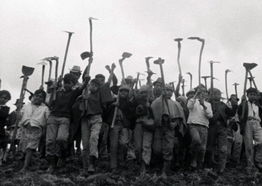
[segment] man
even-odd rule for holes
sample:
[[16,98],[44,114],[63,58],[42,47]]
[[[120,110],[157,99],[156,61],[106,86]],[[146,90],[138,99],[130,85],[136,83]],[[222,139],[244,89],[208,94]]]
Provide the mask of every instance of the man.
[[[262,135],[261,120],[262,108],[257,106],[257,97],[258,91],[254,88],[251,87],[246,91],[248,100],[247,101],[245,96],[242,97],[242,101],[240,105],[238,110],[238,114],[240,119],[240,125],[241,131],[240,131],[243,135],[247,160],[248,171],[250,171],[254,165],[254,164],[258,167],[256,168],[262,169]],[[256,150],[254,156],[254,148],[253,141],[255,142],[255,146]]]

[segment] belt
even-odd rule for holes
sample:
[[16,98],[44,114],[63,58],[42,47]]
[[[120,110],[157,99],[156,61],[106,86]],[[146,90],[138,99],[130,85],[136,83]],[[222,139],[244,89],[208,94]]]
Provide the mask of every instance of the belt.
[[253,121],[251,120],[255,121],[259,121],[260,123],[260,119],[253,117],[248,117],[247,120],[249,121]]

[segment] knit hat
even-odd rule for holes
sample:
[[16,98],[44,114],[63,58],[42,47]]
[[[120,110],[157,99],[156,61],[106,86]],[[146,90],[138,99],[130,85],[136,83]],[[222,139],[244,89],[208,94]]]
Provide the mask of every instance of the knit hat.
[[157,80],[153,82],[154,87],[156,83],[160,83],[163,84],[163,82],[162,78],[158,77],[160,78],[157,78]]
[[257,94],[258,93],[257,89],[256,89],[252,87],[251,86],[249,89],[248,88],[246,92],[248,93],[246,94],[255,93]]
[[235,97],[236,97],[236,100],[239,101],[239,97],[238,99],[237,96],[235,94],[231,94],[229,100],[230,102],[232,98]]
[[121,85],[119,89],[119,91],[124,90],[128,90],[129,91],[130,90],[130,86],[126,85]]
[[54,83],[54,79],[50,78],[47,82],[44,82],[46,83],[44,84],[51,85]]
[[195,90],[194,89],[190,89],[186,94],[187,98],[190,93],[195,93]]
[[172,86],[168,84],[166,85],[165,86],[166,91],[167,90],[171,90],[174,91]]
[[147,85],[142,85],[139,90],[139,92],[148,91],[149,90],[149,86]]
[[184,96],[181,96],[177,97],[177,100],[181,100],[186,106],[187,100],[188,99]]
[[99,86],[100,86],[100,81],[98,79],[94,78],[95,79],[92,79],[90,83],[93,83]]

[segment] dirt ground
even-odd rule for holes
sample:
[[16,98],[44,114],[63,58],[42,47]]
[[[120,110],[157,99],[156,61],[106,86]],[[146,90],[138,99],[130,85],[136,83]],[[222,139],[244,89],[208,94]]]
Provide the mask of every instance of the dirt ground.
[[152,186],[156,185],[160,186],[177,185],[204,185],[208,186],[213,185],[235,185],[239,186],[256,185],[262,185],[262,173],[259,173],[256,169],[252,170],[250,174],[247,174],[244,160],[241,165],[236,168],[228,166],[226,170],[222,175],[218,175],[211,169],[207,169],[207,168],[194,171],[184,170],[170,170],[168,173],[168,179],[163,179],[160,175],[160,170],[153,167],[149,168],[147,172],[144,176],[139,176],[139,167],[134,160],[127,161],[124,165],[120,165],[118,170],[113,172],[109,169],[110,159],[106,158],[96,162],[96,174],[89,174],[84,171],[82,165],[82,161],[80,156],[76,156],[69,160],[65,166],[56,170],[53,174],[46,173],[47,166],[47,161],[44,159],[39,159],[36,153],[33,159],[32,164],[28,172],[24,173],[19,173],[19,171],[23,165],[23,161],[17,159],[14,161],[11,159],[7,159],[7,162],[0,167],[0,186],[14,186],[18,185],[23,186],[60,186],[89,185],[93,186],[102,185],[112,185],[127,186],[131,185],[136,186]]

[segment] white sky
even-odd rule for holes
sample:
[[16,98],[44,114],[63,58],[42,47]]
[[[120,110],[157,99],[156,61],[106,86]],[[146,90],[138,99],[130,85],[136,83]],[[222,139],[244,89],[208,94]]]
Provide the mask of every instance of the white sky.
[[[245,70],[242,62],[254,62],[259,65],[252,70],[257,86],[261,90],[261,66],[260,59],[262,59],[262,1],[258,0],[221,0],[217,1],[213,0],[184,1],[172,0],[97,0],[93,1],[81,0],[68,1],[54,0],[37,1],[33,0],[20,1],[10,0],[1,0],[0,5],[0,77],[2,81],[1,88],[9,90],[12,95],[12,100],[7,104],[11,107],[19,95],[23,79],[19,79],[22,74],[21,69],[23,65],[36,68],[28,83],[28,89],[34,92],[41,84],[41,66],[36,64],[43,58],[51,56],[58,56],[60,60],[59,73],[60,75],[68,36],[63,30],[75,32],[72,36],[65,70],[66,74],[73,65],[79,65],[83,71],[88,61],[81,61],[80,54],[84,51],[89,51],[89,17],[94,17],[100,19],[93,22],[93,39],[94,61],[91,68],[91,77],[100,72],[109,77],[104,67],[114,62],[117,66],[116,73],[120,80],[121,74],[118,62],[123,52],[129,52],[134,55],[124,61],[125,75],[136,77],[136,72],[142,72],[146,71],[145,57],[152,56],[151,68],[157,75],[153,76],[153,80],[160,76],[159,66],[153,65],[152,61],[160,57],[165,59],[164,68],[166,82],[177,81],[178,77],[177,54],[177,44],[174,39],[180,37],[185,39],[181,42],[182,47],[180,59],[183,75],[186,80],[186,92],[189,88],[189,75],[185,74],[190,71],[193,75],[193,86],[197,86],[198,76],[198,61],[201,44],[197,41],[187,40],[191,36],[196,36],[204,38],[206,42],[202,58],[202,75],[210,75],[210,66],[208,61],[212,60],[222,62],[214,65],[214,75],[219,81],[214,80],[214,85],[222,90],[225,98],[225,69],[231,69],[234,73],[228,73],[228,85],[229,95],[235,92],[232,83],[239,82],[238,93],[240,97],[243,93],[243,87]],[[47,80],[49,66],[46,66],[45,80]],[[29,101],[26,95],[25,102]]]

